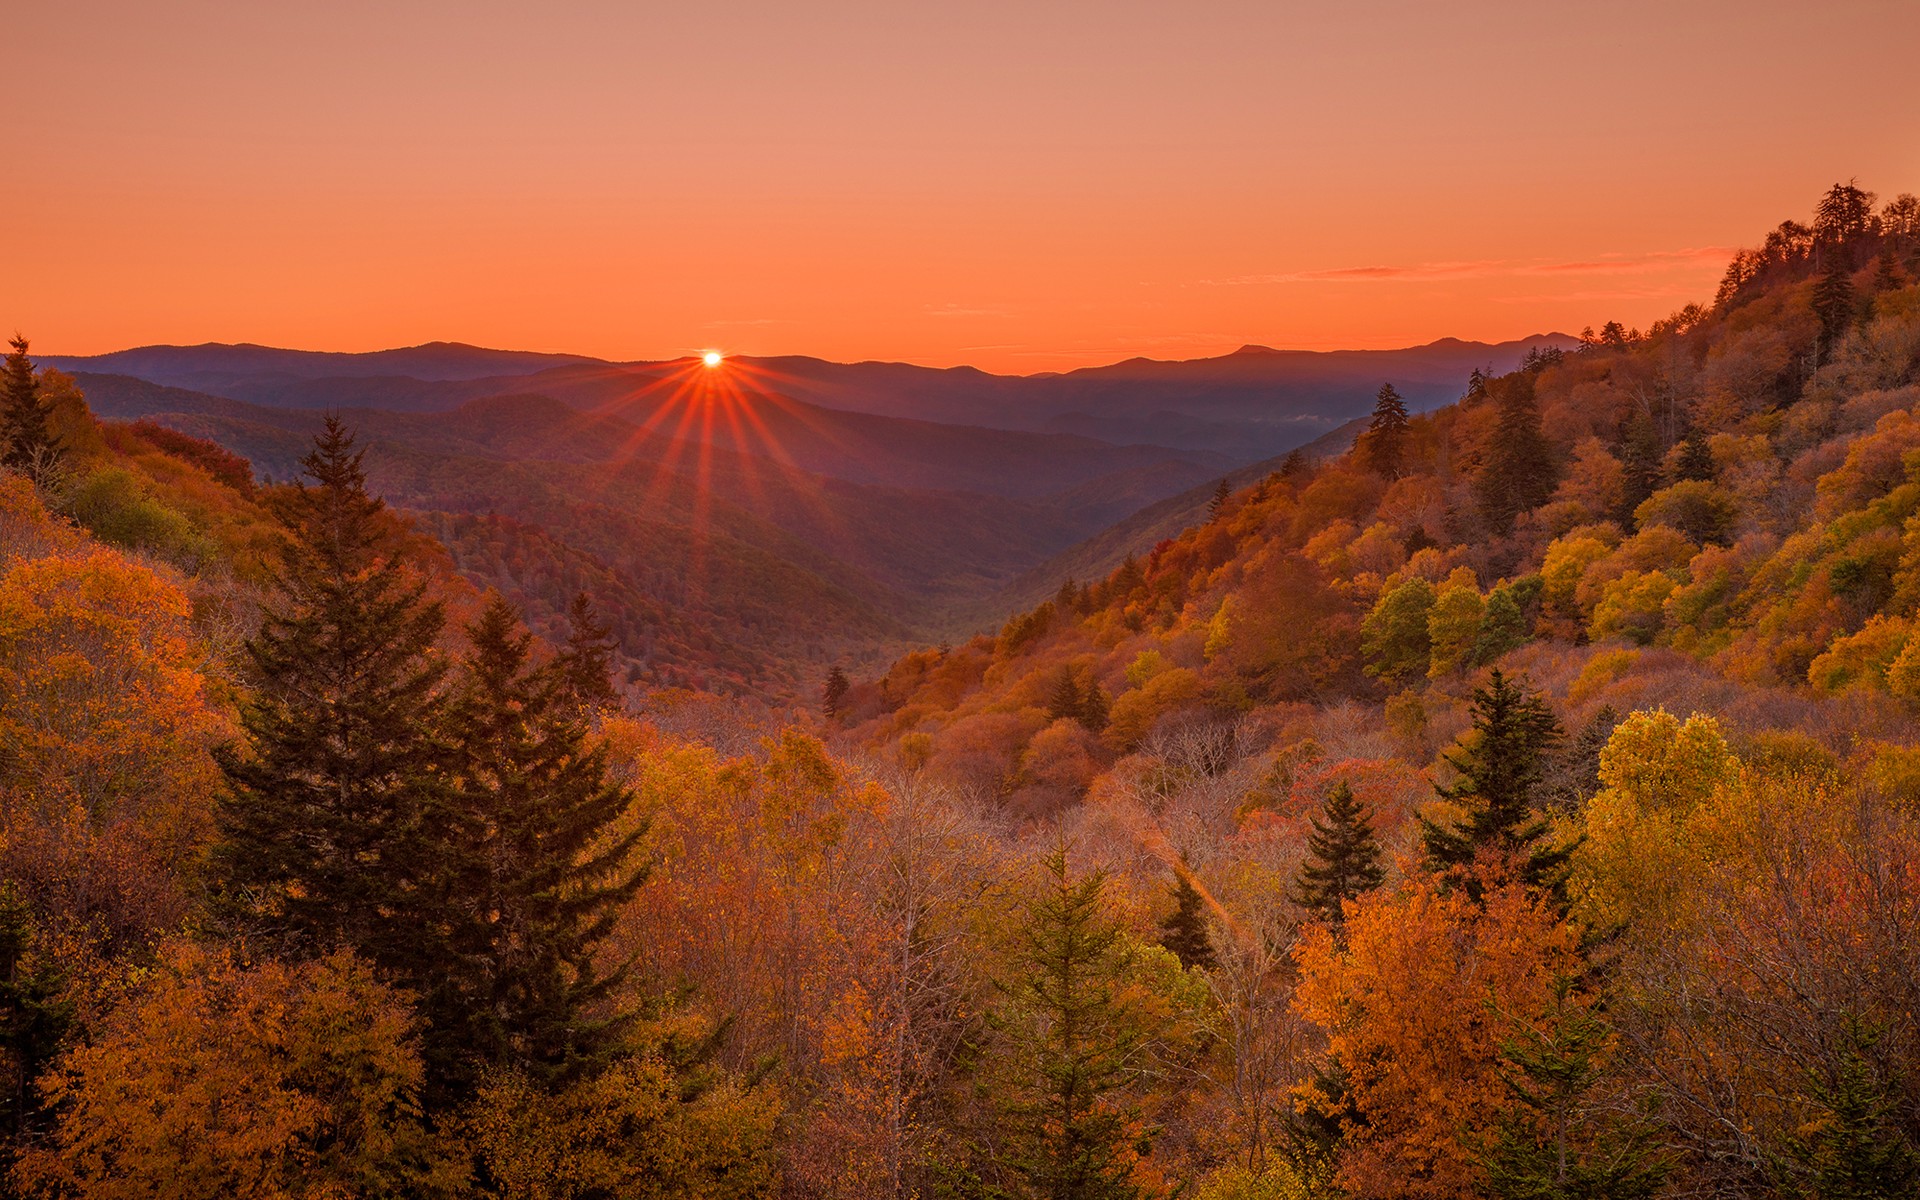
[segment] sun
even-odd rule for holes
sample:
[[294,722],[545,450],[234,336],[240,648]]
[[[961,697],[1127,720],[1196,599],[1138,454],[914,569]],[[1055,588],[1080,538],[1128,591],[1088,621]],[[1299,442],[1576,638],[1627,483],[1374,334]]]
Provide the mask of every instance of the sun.
[[701,357],[706,368],[714,368],[719,366],[723,360],[723,354],[716,350],[708,350]]

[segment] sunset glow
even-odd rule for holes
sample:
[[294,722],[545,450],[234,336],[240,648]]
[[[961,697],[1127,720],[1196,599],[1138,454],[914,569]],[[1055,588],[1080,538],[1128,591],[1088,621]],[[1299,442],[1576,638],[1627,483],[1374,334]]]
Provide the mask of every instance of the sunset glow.
[[718,367],[723,362],[723,356],[719,351],[706,351],[702,356],[703,365],[709,369]]
[[[1319,349],[1409,346],[1445,336],[1494,340],[1618,319],[1641,326],[1713,291],[1730,247],[1809,205],[1819,187],[1852,176],[1887,195],[1920,189],[1920,91],[1910,85],[1920,6],[1851,0],[1824,7],[1821,20],[1873,27],[1868,40],[1808,37],[1805,9],[1776,1],[1625,5],[1605,23],[1659,32],[1642,38],[1595,28],[1593,11],[1490,0],[1469,4],[1127,6],[1117,11],[1066,4],[576,5],[541,13],[505,6],[356,5],[350,21],[315,7],[213,3],[181,13],[120,0],[22,6],[13,92],[33,157],[0,192],[11,243],[0,312],[49,353],[96,353],[138,344],[225,341],[356,351],[445,339],[641,360],[725,339],[730,354],[902,360],[1027,374],[1128,358],[1217,355],[1247,343]],[[724,64],[668,47],[725,45]],[[1574,52],[1601,36],[1607,53]]]

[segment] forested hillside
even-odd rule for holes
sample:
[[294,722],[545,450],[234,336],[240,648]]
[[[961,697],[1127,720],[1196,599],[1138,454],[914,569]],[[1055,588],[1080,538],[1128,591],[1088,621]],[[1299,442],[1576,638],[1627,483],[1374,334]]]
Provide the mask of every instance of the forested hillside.
[[[1352,452],[1289,456],[1111,574],[1069,581],[993,635],[905,654],[881,672],[832,670],[810,711],[772,711],[618,672],[640,639],[718,670],[740,653],[676,587],[697,547],[479,502],[490,485],[560,501],[565,483],[660,497],[596,464],[430,458],[391,417],[292,423],[207,405],[205,419],[275,463],[268,485],[233,450],[161,425],[99,421],[68,376],[34,371],[23,340],[6,363],[0,504],[0,1111],[7,1186],[25,1197],[857,1197],[1070,1200],[1373,1198],[1912,1197],[1920,1175],[1920,202],[1838,186],[1732,263],[1718,296],[1642,331],[1607,323],[1573,349],[1536,348],[1515,371],[1466,377],[1459,402],[1423,414],[1390,384]],[[532,579],[569,602],[532,621],[501,593]],[[412,505],[409,476],[472,489],[474,504]],[[772,604],[753,615],[818,639],[820,615]]]

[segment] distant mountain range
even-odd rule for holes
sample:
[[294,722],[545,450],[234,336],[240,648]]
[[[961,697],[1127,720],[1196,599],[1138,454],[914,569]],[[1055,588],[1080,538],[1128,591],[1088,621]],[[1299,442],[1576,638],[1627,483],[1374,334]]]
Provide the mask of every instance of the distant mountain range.
[[[888,362],[835,363],[809,357],[729,358],[721,369],[744,397],[779,396],[837,410],[971,427],[1080,435],[1114,443],[1213,451],[1247,462],[1275,455],[1318,437],[1369,408],[1381,383],[1391,381],[1417,412],[1457,399],[1472,369],[1510,370],[1531,349],[1575,344],[1569,335],[1548,334],[1496,344],[1446,339],[1406,349],[1318,352],[1248,346],[1223,357],[1176,361],[1136,358],[1107,366],[1029,376],[996,375],[966,367],[932,368]],[[402,412],[449,412],[472,400],[508,393],[541,394],[577,406],[614,404],[672,386],[698,367],[697,360],[616,363],[576,356],[493,350],[453,343],[356,354],[282,350],[249,345],[154,346],[89,357],[51,357],[44,361],[67,371],[123,375],[277,408],[372,408]]]
[[624,609],[682,624],[658,638],[646,627],[620,631],[637,662],[709,638],[730,677],[701,683],[779,691],[805,688],[826,662],[875,663],[903,645],[990,627],[1071,575],[1086,579],[1194,522],[1220,478],[1254,479],[1292,447],[1345,448],[1386,380],[1422,410],[1457,398],[1471,369],[1510,370],[1530,348],[1572,342],[1556,335],[1494,345],[1449,340],[1407,350],[1316,353],[1249,348],[1218,358],[1167,363],[1141,359],[1081,371],[1025,377],[887,363],[836,364],[809,358],[733,358],[710,370],[694,359],[629,364],[443,343],[359,355],[222,345],[159,347],[41,361],[74,374],[98,414],[152,420],[228,445],[270,478],[290,478],[323,410],[344,412],[363,437],[372,484],[446,542],[462,572],[517,599],[537,622],[554,619],[575,587],[618,592]]

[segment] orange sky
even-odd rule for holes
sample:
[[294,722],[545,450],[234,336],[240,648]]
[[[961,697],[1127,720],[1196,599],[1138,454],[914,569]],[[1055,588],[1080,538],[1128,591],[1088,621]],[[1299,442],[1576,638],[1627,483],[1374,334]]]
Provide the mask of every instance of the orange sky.
[[1495,339],[1620,319],[1639,325],[1712,292],[1727,255],[1847,176],[1884,196],[1920,188],[1920,5],[1908,0],[1807,3],[1337,3],[646,3],[204,3],[62,0],[10,12],[5,92],[14,145],[0,183],[0,327],[26,331],[42,353],[88,353],[153,342],[248,341],[308,348],[367,349],[439,339],[640,359],[701,349],[895,359],[1025,372],[1145,355],[1188,358],[1251,342],[1307,348],[1404,346],[1447,335]]

